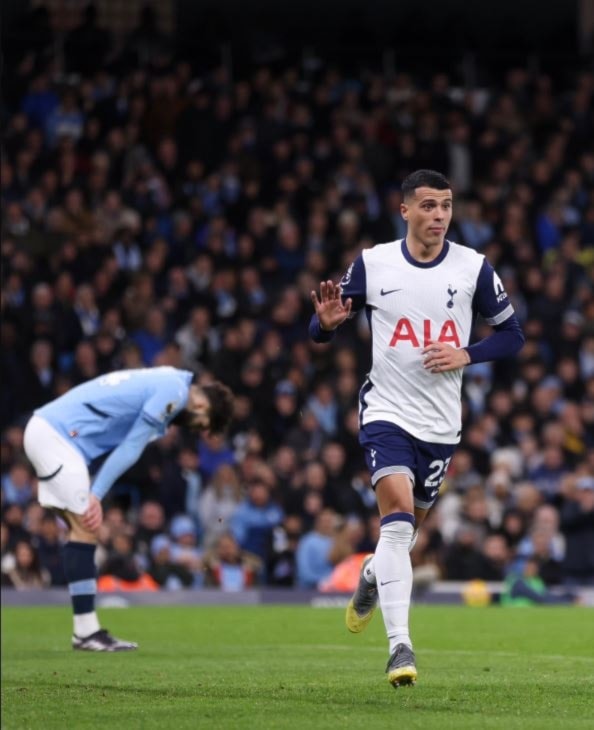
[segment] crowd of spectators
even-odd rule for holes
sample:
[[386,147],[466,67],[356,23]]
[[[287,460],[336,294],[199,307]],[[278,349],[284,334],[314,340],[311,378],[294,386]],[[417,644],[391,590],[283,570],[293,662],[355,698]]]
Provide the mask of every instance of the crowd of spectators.
[[[426,166],[446,173],[454,189],[454,221],[447,237],[483,252],[500,273],[528,339],[517,360],[469,367],[464,378],[464,431],[439,501],[423,528],[412,558],[419,579],[500,580],[533,566],[547,585],[594,583],[594,73],[576,71],[562,82],[518,66],[498,86],[465,88],[439,70],[426,83],[407,73],[347,72],[335,65],[260,64],[232,74],[226,66],[204,69],[174,55],[160,36],[138,30],[117,54],[91,15],[86,30],[100,45],[92,58],[67,42],[63,59],[52,55],[53,44],[41,41],[24,54],[5,88],[2,153],[2,394],[2,583],[18,588],[65,584],[59,553],[66,526],[35,502],[36,478],[22,452],[23,428],[32,410],[83,381],[114,369],[169,365],[225,381],[236,393],[236,416],[228,436],[189,440],[173,426],[114,487],[107,497],[97,565],[105,587],[175,588],[217,585],[229,591],[256,584],[316,587],[349,555],[374,550],[379,528],[374,497],[358,442],[358,389],[367,366],[369,332],[363,316],[344,326],[331,346],[309,342],[310,292],[325,278],[337,279],[362,247],[404,236],[399,183],[411,171]],[[475,337],[487,332],[478,322]]]

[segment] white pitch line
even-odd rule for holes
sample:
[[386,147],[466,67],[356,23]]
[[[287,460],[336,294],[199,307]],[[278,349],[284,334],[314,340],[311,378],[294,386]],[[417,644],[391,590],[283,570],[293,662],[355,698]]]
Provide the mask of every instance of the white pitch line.
[[[492,651],[488,649],[482,650],[460,650],[425,648],[417,648],[418,654],[441,654],[465,656],[481,656],[486,658],[493,656],[506,658],[519,657],[526,659],[565,660],[580,661],[594,663],[594,657],[586,656],[567,655],[537,654],[522,652]],[[382,647],[334,645],[330,644],[279,644],[263,645],[258,647],[273,650],[285,649],[289,650],[302,649],[333,652],[340,651],[353,651],[360,652],[385,653],[386,649]]]

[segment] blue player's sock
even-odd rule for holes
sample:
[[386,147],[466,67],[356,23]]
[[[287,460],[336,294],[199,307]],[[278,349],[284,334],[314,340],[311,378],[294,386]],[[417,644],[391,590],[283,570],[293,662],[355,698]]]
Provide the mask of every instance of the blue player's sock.
[[94,607],[96,591],[96,570],[94,560],[95,544],[69,541],[64,547],[63,556],[64,570],[68,585],[74,616],[74,634],[82,638],[90,635],[99,630],[100,626]]

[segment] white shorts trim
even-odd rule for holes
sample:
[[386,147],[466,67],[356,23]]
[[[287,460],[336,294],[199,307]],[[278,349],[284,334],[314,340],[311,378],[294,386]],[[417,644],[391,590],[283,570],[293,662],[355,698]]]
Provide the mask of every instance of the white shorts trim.
[[414,500],[414,506],[420,509],[427,510],[429,510],[435,502],[437,498],[437,494],[435,499],[432,501],[428,502],[415,497]]
[[414,487],[415,481],[414,475],[411,469],[406,466],[387,466],[389,467],[384,467],[374,472],[371,477],[371,482],[373,489],[380,479],[386,476],[394,474],[404,474],[409,477],[412,486]]
[[[88,509],[90,490],[90,478],[87,466],[81,454],[42,417],[35,415],[29,420],[24,433],[24,449],[35,470],[39,480],[38,487],[38,501],[43,506],[67,510],[76,514],[82,514]],[[43,479],[49,475],[55,475],[48,479]]]

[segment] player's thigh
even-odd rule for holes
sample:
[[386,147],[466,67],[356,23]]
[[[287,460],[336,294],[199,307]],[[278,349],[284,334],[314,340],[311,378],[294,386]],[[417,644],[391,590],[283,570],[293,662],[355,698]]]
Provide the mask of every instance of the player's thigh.
[[377,501],[379,512],[381,517],[398,512],[403,512],[413,514],[414,509],[413,504],[413,495],[412,484],[408,475],[402,474],[390,474],[379,479],[375,487]]
[[90,492],[90,478],[87,466],[81,454],[45,421],[34,415],[27,425],[24,436],[24,445],[25,451],[36,472],[38,480],[38,500],[43,507],[66,511],[75,515],[82,515],[88,509]]
[[86,528],[82,522],[82,516],[63,509],[50,508],[53,513],[59,517],[68,525],[69,531],[68,539],[72,541],[96,544],[98,540],[99,531],[93,533]]
[[65,514],[66,519],[70,527],[69,539],[75,541],[95,544],[98,540],[99,530],[92,532],[87,529],[82,522],[82,515],[81,515],[66,511]]

